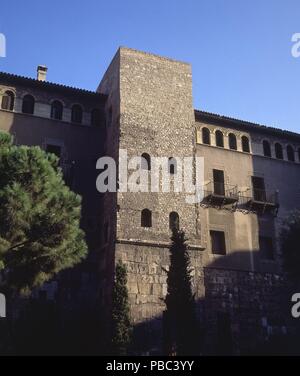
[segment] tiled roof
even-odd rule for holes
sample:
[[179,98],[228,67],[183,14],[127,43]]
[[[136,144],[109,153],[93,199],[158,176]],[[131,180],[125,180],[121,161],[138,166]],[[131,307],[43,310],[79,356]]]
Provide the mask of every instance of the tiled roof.
[[63,92],[71,94],[80,94],[90,96],[99,97],[105,99],[108,97],[106,95],[91,91],[64,85],[50,82],[46,81],[42,81],[35,79],[27,77],[17,75],[4,72],[0,72],[0,82],[3,81],[9,83],[15,84],[28,85],[42,89],[46,90],[57,91]]
[[195,116],[196,120],[201,121],[205,121],[217,123],[221,125],[228,126],[233,126],[241,130],[250,131],[255,131],[259,133],[271,134],[275,136],[288,138],[300,141],[300,134],[286,130],[284,130],[277,128],[268,126],[246,121],[233,118],[199,110],[195,110]]

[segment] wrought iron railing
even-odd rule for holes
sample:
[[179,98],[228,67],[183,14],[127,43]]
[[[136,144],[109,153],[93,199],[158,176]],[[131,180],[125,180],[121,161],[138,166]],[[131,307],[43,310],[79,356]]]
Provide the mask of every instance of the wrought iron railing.
[[236,185],[232,185],[226,184],[222,182],[211,181],[204,185],[204,190],[203,188],[204,194],[204,198],[208,196],[218,196],[238,199],[238,188]]
[[259,189],[253,188],[245,192],[241,193],[240,194],[240,201],[245,204],[248,203],[255,203],[260,204],[258,203],[268,204],[276,206],[279,204],[278,196],[278,192],[269,192],[263,189]]

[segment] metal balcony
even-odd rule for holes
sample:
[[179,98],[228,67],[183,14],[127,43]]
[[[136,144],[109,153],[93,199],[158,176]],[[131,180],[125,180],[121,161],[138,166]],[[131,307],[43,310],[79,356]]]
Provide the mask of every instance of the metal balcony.
[[258,211],[263,213],[273,211],[277,214],[278,209],[279,207],[278,192],[272,192],[272,193],[265,191],[267,190],[253,188],[246,192],[240,194],[240,198],[239,200],[241,204],[247,208],[252,211]]
[[239,198],[237,186],[225,184],[222,182],[216,182],[212,181],[204,185],[203,191],[204,197],[202,202],[206,204],[220,206],[226,205],[233,204],[237,203]]

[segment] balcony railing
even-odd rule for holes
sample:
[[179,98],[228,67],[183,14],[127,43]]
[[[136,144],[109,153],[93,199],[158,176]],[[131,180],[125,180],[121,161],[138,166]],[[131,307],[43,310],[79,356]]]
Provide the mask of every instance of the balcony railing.
[[213,204],[220,205],[232,204],[238,201],[239,198],[238,193],[238,187],[233,185],[225,184],[222,182],[211,181],[204,185],[203,194],[204,192],[204,202]]
[[240,194],[240,198],[239,199],[240,203],[250,209],[267,211],[274,210],[272,209],[278,210],[279,206],[278,192],[269,192],[263,189],[259,189],[253,188],[246,192]]

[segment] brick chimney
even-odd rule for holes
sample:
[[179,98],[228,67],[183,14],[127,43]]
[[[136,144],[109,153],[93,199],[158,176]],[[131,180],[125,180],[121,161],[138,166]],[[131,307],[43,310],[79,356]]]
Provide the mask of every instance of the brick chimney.
[[40,65],[37,68],[37,80],[42,81],[46,81],[46,76],[48,68],[46,66]]

